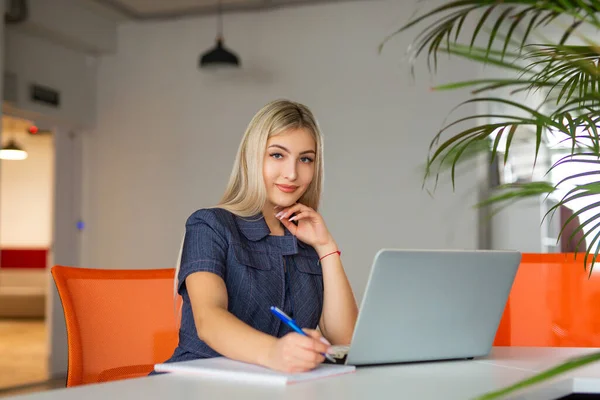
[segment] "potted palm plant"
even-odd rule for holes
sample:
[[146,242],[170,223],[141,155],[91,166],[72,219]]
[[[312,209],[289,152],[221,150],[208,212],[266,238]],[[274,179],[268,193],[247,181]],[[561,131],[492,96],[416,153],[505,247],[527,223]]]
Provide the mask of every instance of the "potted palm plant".
[[[548,173],[565,165],[586,167],[565,175],[561,182],[535,181],[506,185],[502,193],[485,201],[481,205],[496,204],[503,201],[554,193],[566,185],[571,184],[550,211],[567,204],[575,211],[565,225],[578,218],[579,224],[571,235],[577,235],[587,242],[583,266],[591,272],[600,250],[600,200],[593,197],[600,194],[600,74],[600,43],[592,39],[590,33],[600,29],[600,0],[455,0],[443,2],[414,17],[390,37],[406,32],[410,28],[421,28],[409,49],[412,62],[425,57],[431,73],[435,73],[443,55],[460,58],[490,66],[484,78],[449,83],[432,88],[436,90],[469,90],[469,98],[459,105],[476,105],[477,115],[460,116],[445,125],[433,137],[427,161],[426,178],[437,176],[447,166],[454,186],[456,168],[461,162],[479,152],[486,152],[492,160],[506,161],[516,133],[529,130],[535,151],[533,162],[537,162],[540,150],[551,136],[562,144],[563,155],[548,166]],[[575,359],[499,391],[487,394],[481,398],[496,398],[578,367],[600,360],[600,352]],[[572,207],[581,199],[588,199],[586,207]]]

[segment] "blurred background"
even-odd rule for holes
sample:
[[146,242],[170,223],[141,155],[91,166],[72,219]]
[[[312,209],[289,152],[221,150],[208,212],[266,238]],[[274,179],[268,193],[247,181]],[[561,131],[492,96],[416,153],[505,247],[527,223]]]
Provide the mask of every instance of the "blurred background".
[[[423,61],[411,73],[406,51],[414,35],[396,36],[379,52],[381,42],[419,10],[417,1],[377,0],[334,1],[328,0],[204,0],[2,0],[6,15],[0,29],[0,84],[3,95],[0,172],[0,395],[63,386],[67,365],[66,335],[62,308],[48,270],[54,264],[99,268],[173,268],[187,217],[197,209],[215,204],[223,193],[241,137],[254,113],[274,98],[288,98],[310,106],[319,121],[325,139],[325,188],[321,211],[343,253],[345,269],[360,303],[373,258],[380,248],[445,249],[510,248],[537,253],[558,251],[556,223],[541,220],[548,203],[542,198],[528,199],[493,217],[473,207],[498,184],[539,178],[531,168],[531,135],[523,134],[522,152],[515,147],[507,166],[492,168],[484,157],[460,172],[454,191],[448,179],[441,180],[434,193],[423,189],[423,172],[430,143],[461,94],[427,90],[438,82],[469,79],[483,74],[478,64],[451,59],[432,77]],[[219,36],[227,52],[215,48]],[[476,110],[466,107],[463,112],[473,114]],[[214,63],[222,58],[228,65]]]

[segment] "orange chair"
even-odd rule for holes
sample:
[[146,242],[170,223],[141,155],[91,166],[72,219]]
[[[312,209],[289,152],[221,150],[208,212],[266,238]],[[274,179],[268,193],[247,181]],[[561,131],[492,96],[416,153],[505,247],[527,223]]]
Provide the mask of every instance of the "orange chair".
[[577,347],[600,347],[600,259],[594,266],[594,272],[589,276],[589,267],[584,271],[584,253],[578,253],[576,257],[573,253],[553,253],[551,254],[523,254],[521,262],[494,342],[495,346]]
[[64,309],[68,344],[68,364],[67,387],[144,376],[151,372],[155,363],[162,362],[170,357],[178,343],[178,320],[176,312],[179,306],[173,299],[173,285],[174,269],[142,270],[109,270],[54,266],[51,270]]

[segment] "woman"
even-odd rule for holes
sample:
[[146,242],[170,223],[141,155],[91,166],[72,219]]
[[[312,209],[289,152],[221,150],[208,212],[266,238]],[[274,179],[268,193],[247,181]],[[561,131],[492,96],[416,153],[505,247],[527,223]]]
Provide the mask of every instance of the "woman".
[[[285,100],[277,100],[266,105],[252,119],[241,142],[225,194],[217,206],[196,211],[189,217],[179,266],[176,271],[176,289],[183,299],[179,344],[169,362],[221,356],[286,372],[300,372],[312,369],[324,361],[323,353],[331,352],[330,344],[350,344],[357,316],[357,305],[342,265],[338,247],[317,210],[321,194],[323,177],[323,148],[321,134],[311,111],[304,105]],[[294,332],[270,312],[270,306],[277,306],[297,321],[309,336],[304,336]]]

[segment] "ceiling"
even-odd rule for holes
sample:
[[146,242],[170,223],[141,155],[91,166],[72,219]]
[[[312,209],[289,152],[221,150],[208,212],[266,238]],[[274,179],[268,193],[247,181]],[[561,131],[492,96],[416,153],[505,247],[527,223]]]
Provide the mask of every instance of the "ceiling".
[[[122,18],[136,20],[150,20],[178,18],[212,14],[216,13],[218,9],[218,0],[92,0],[93,3]],[[245,11],[267,9],[293,5],[300,5],[330,2],[351,1],[349,0],[222,0],[222,8],[224,12],[229,11]]]

